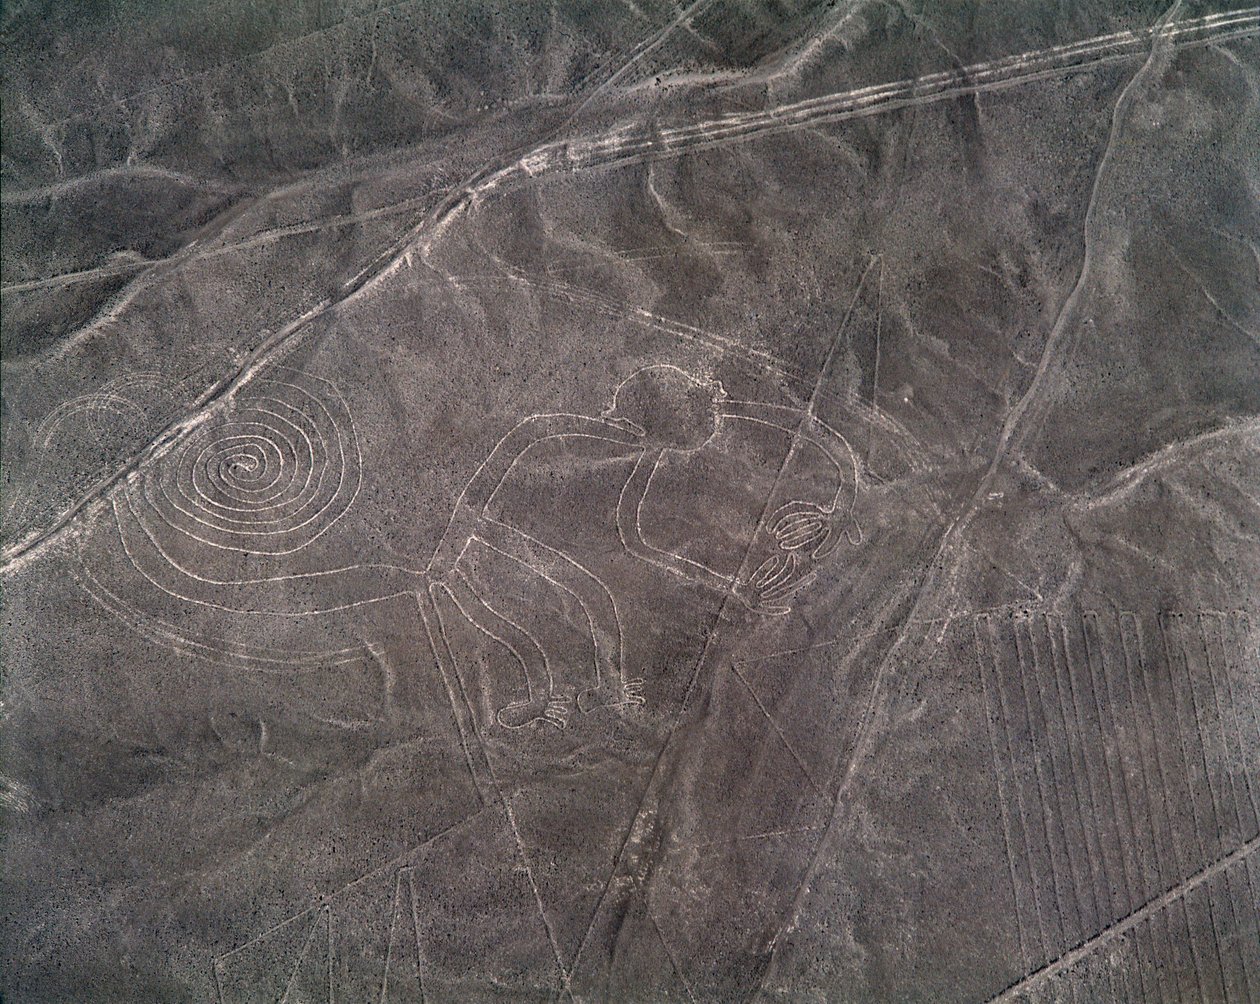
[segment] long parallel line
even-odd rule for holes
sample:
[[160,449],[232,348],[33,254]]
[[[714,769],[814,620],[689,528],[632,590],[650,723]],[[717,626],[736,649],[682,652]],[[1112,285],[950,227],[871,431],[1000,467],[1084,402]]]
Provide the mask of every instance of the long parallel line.
[[[1048,710],[1054,707],[1047,694],[1047,677],[1057,690],[1057,680],[1053,671],[1047,673],[1041,663],[1034,626],[1039,618],[1044,623],[1044,617],[1026,619],[1029,646],[1033,663],[1033,676],[1037,680],[1046,744],[1049,750],[1051,785],[1058,808],[1059,827],[1063,848],[1063,858],[1066,863],[1072,902],[1075,908],[1076,926],[1075,934],[1069,938],[1065,929],[1065,937],[1069,942],[1088,936],[1091,932],[1085,918],[1078,872],[1072,853],[1074,841],[1068,834],[1067,830],[1070,813],[1064,794],[1070,774],[1062,768],[1063,751],[1058,749],[1051,730],[1051,715]],[[1067,745],[1066,729],[1062,744]],[[1079,815],[1075,820],[1080,827]]]
[[[1260,862],[1254,859],[1247,861],[1248,877],[1253,880],[1253,884],[1260,885]],[[1254,931],[1260,931],[1260,904],[1253,904],[1253,922],[1251,928]],[[1259,948],[1254,940],[1251,944],[1251,948],[1257,957],[1260,957],[1260,946]],[[1257,877],[1253,878],[1251,872],[1251,866],[1256,866]]]
[[[798,128],[819,118],[837,119],[884,110],[881,101],[891,101],[890,107],[947,98],[970,92],[1034,81],[1058,70],[1082,70],[1098,63],[1128,57],[1158,29],[1148,28],[1140,31],[1112,33],[1061,46],[1021,53],[952,70],[826,95],[756,112],[728,114],[706,122],[658,130],[638,135],[623,127],[601,135],[544,143],[502,170],[482,180],[470,190],[476,195],[507,180],[534,176],[544,171],[581,169],[604,166],[652,152],[675,155],[697,147],[753,137],[764,132]],[[1172,24],[1164,33],[1170,42],[1202,30],[1210,33],[1197,40],[1206,43],[1252,34],[1260,23],[1260,16],[1245,8]],[[3,291],[13,292],[150,268],[171,259],[158,261],[120,264],[11,284]],[[275,229],[265,233],[276,238],[402,212],[423,201],[417,198],[357,215]],[[1003,78],[1001,73],[1041,64],[1045,70]],[[210,257],[236,249],[237,244],[200,252],[198,257]],[[1102,55],[1078,64],[1057,62],[1063,57]],[[250,246],[256,238],[248,238],[241,246]],[[949,84],[966,84],[950,90]]]
[[1185,613],[1176,615],[1176,635],[1181,664],[1185,671],[1186,686],[1191,712],[1191,745],[1197,748],[1197,758],[1202,769],[1211,817],[1211,826],[1208,831],[1208,842],[1214,845],[1212,849],[1218,854],[1225,850],[1220,843],[1222,830],[1221,826],[1220,797],[1213,782],[1214,769],[1208,753],[1208,731],[1204,724],[1205,716],[1196,690],[1197,666],[1192,663],[1190,647],[1187,643],[1187,622]]
[[[1248,771],[1245,765],[1249,750],[1244,748],[1242,731],[1239,725],[1239,710],[1233,687],[1231,648],[1227,642],[1228,614],[1209,613],[1200,616],[1200,632],[1203,638],[1212,680],[1213,693],[1219,709],[1222,689],[1226,696],[1225,705],[1233,718],[1239,744],[1237,761],[1231,765],[1228,772],[1240,840],[1260,833],[1260,814],[1257,810]],[[1260,993],[1260,972],[1253,972],[1253,963],[1241,940],[1246,928],[1240,924],[1238,946],[1246,998],[1253,999]],[[1260,894],[1248,868],[1243,868],[1243,877],[1247,892],[1245,903],[1252,904],[1254,909],[1260,909]],[[1216,641],[1220,650],[1218,662],[1214,668],[1212,660],[1212,646],[1208,638],[1205,619],[1210,619],[1217,624]],[[1227,716],[1218,710],[1218,719],[1227,765],[1230,761]],[[1257,830],[1249,835],[1245,820],[1245,809],[1248,799],[1251,803],[1253,818],[1257,824]]]
[[[1092,905],[1092,913],[1088,920],[1082,915],[1082,936],[1088,936],[1104,926],[1097,890],[1099,882],[1095,864],[1095,856],[1091,850],[1087,833],[1092,836],[1093,826],[1087,826],[1080,788],[1080,778],[1075,766],[1078,759],[1083,764],[1083,757],[1079,749],[1080,737],[1069,724],[1064,697],[1066,671],[1060,667],[1050,616],[1043,614],[1041,621],[1046,640],[1050,669],[1049,675],[1055,694],[1055,704],[1063,731],[1067,765],[1066,776],[1070,781],[1072,799],[1075,806],[1075,828],[1080,841],[1073,840],[1072,844],[1078,852],[1084,852],[1085,865],[1082,883]],[[1078,895],[1078,903],[1084,906],[1084,895]]]
[[1135,968],[1139,977],[1141,973],[1141,964],[1133,961],[1139,951],[1138,945],[1141,934],[1147,925],[1143,922],[1138,924],[1122,941],[1126,941],[1133,946],[1133,956],[1126,953],[1121,956],[1122,964],[1111,970],[1116,981],[1122,989],[1124,995],[1116,999],[1127,1001],[1139,1001],[1143,1004],[1148,1000],[1144,981],[1139,981],[1136,987],[1134,986]]
[[[1249,682],[1245,675],[1246,658],[1245,645],[1249,624],[1247,616],[1240,611],[1222,619],[1222,649],[1230,655],[1228,673],[1235,710],[1235,723],[1243,759],[1243,777],[1247,788],[1258,833],[1260,833],[1260,806],[1252,779],[1260,786],[1260,652],[1250,671],[1253,678]],[[1232,680],[1236,676],[1240,677],[1241,700],[1234,696]],[[1225,642],[1228,632],[1234,634],[1234,643],[1226,649]]]
[[[1174,881],[1169,865],[1165,860],[1157,827],[1157,815],[1162,815],[1163,826],[1168,836],[1168,849],[1172,848],[1171,824],[1166,812],[1158,813],[1156,801],[1152,795],[1152,768],[1150,747],[1155,744],[1154,727],[1152,722],[1146,735],[1148,742],[1139,742],[1137,775],[1146,812],[1146,819],[1151,841],[1152,855],[1146,871],[1148,888]],[[1136,736],[1142,734],[1141,709],[1134,683],[1136,650],[1129,637],[1141,630],[1134,614],[1121,611],[1118,621],[1126,687],[1129,695],[1129,706]],[[1167,912],[1163,911],[1160,915],[1168,951],[1167,959],[1175,957],[1171,923]],[[1153,973],[1158,971],[1155,961],[1159,953],[1154,947],[1154,918],[1148,926],[1152,933],[1152,957]],[[1166,999],[1170,987],[1166,981],[1157,980],[1161,999]]]
[[1228,933],[1223,946],[1227,951],[1231,966],[1225,982],[1225,996],[1228,1001],[1250,1002],[1255,1001],[1244,942],[1248,932],[1239,915],[1238,903],[1255,904],[1253,885],[1249,871],[1243,867],[1241,877],[1234,871],[1229,871],[1218,878],[1219,893],[1229,903],[1235,926]]
[[[1213,783],[1213,772],[1207,749],[1207,731],[1203,724],[1204,719],[1196,689],[1197,667],[1192,665],[1187,640],[1187,614],[1180,612],[1170,616],[1175,618],[1177,645],[1183,670],[1191,714],[1190,745],[1197,748],[1197,759],[1202,769],[1203,785],[1207,792],[1207,809],[1210,813],[1210,825],[1205,834],[1201,832],[1202,861],[1210,855],[1216,857],[1226,851],[1222,838],[1222,830],[1218,796]],[[1226,991],[1228,984],[1226,953],[1222,945],[1222,924],[1224,920],[1224,909],[1220,905],[1221,891],[1209,883],[1205,889],[1213,947],[1220,971],[1222,991]],[[1230,912],[1234,912],[1232,900],[1226,898]]]
[[[1112,740],[1103,744],[1110,751],[1109,768],[1113,765],[1119,774],[1124,817],[1120,818],[1117,806],[1117,822],[1128,821],[1129,839],[1120,841],[1122,868],[1126,877],[1126,910],[1131,910],[1134,904],[1135,890],[1140,889],[1143,899],[1154,893],[1154,887],[1141,884],[1142,869],[1137,849],[1139,834],[1125,759],[1124,749],[1128,745],[1119,727],[1116,712],[1118,701],[1112,686],[1111,673],[1106,654],[1105,640],[1100,627],[1100,620],[1097,610],[1083,612],[1082,624],[1088,660],[1097,664],[1095,677],[1101,679],[1105,710],[1105,722]],[[1134,931],[1132,939],[1136,951],[1140,954],[1146,950],[1142,934],[1150,935],[1148,926]],[[1145,982],[1145,975],[1140,966],[1139,971]],[[1149,951],[1153,958],[1153,942]]]
[[1062,660],[1063,676],[1067,683],[1073,727],[1090,814],[1090,823],[1084,827],[1087,842],[1088,856],[1092,862],[1097,862],[1095,873],[1096,889],[1102,889],[1101,897],[1097,897],[1098,909],[1096,930],[1102,930],[1120,914],[1115,907],[1113,894],[1114,886],[1102,846],[1101,833],[1103,816],[1094,775],[1087,752],[1088,744],[1071,654],[1067,625],[1062,618],[1055,618],[1055,631],[1051,635],[1052,644],[1056,644]]
[[[1217,680],[1218,674],[1212,655],[1212,647],[1204,621],[1211,614],[1199,613],[1196,618],[1198,639],[1202,646],[1207,682],[1215,709],[1217,731],[1220,741],[1220,756],[1217,766],[1219,794],[1217,807],[1224,806],[1227,800],[1224,789],[1227,783],[1232,795],[1233,814],[1238,830],[1239,840],[1244,838],[1241,805],[1233,773],[1229,768],[1229,754],[1224,717]],[[1254,999],[1250,989],[1251,981],[1245,956],[1237,942],[1237,937],[1242,929],[1236,898],[1228,874],[1223,882],[1223,893],[1233,919],[1239,969],[1242,979],[1244,1000]],[[1257,903],[1255,890],[1252,886],[1249,873],[1244,868],[1244,875],[1249,897],[1246,902]],[[1218,812],[1218,826],[1224,812]]]
[[626,127],[592,139],[559,142],[540,148],[520,165],[530,174],[551,170],[566,162],[570,169],[609,165],[638,156],[673,156],[686,151],[792,129],[823,121],[836,121],[872,113],[876,109],[907,107],[975,92],[1016,85],[1135,55],[1156,34],[1173,43],[1203,29],[1202,41],[1216,41],[1229,34],[1251,34],[1260,23],[1260,15],[1248,8],[1200,18],[1084,40],[1071,45],[1024,53],[960,68],[804,100],[757,112],[733,113],[692,125],[637,132]]
[[1113,842],[1119,817],[1109,762],[1106,756],[1106,741],[1097,696],[1097,685],[1092,677],[1094,672],[1085,638],[1084,620],[1079,626],[1076,639],[1084,650],[1073,654],[1074,639],[1066,621],[1060,621],[1063,638],[1063,654],[1072,684],[1072,699],[1081,736],[1081,755],[1085,762],[1086,775],[1090,777],[1091,799],[1094,810],[1094,832],[1108,900],[1104,926],[1125,915],[1131,908],[1123,854],[1119,844]]
[[1033,973],[1023,977],[989,999],[985,1004],[1004,1004],[1030,992],[1053,977],[1079,963],[1099,949],[1125,936],[1128,932],[1158,911],[1180,901],[1223,871],[1240,862],[1245,866],[1249,857],[1260,845],[1260,836],[1242,845],[1229,854],[1215,861],[1170,889],[1143,904],[1139,908],[1095,936],[1083,942]]
[[1033,719],[1032,702],[1028,685],[1026,659],[1021,642],[1020,624],[1017,619],[1012,625],[1019,685],[1023,698],[1025,718],[1028,730],[1028,748],[1037,790],[1036,794],[1040,815],[1040,827],[1046,850],[1046,859],[1050,875],[1055,911],[1049,918],[1054,946],[1047,953],[1061,951],[1066,941],[1066,933],[1063,915],[1063,903],[1051,834],[1051,826],[1049,818],[1049,800],[1036,740],[1037,727]]
[[[1115,672],[1107,672],[1113,724],[1118,734],[1126,738],[1121,752],[1124,785],[1138,863],[1135,871],[1140,877],[1142,898],[1148,898],[1161,886],[1156,863],[1157,847],[1149,798],[1145,785],[1142,756],[1143,738],[1136,718],[1135,701],[1130,678],[1129,654],[1125,645],[1123,626],[1118,615],[1113,620],[1121,652],[1109,662]],[[1144,1001],[1163,996],[1161,982],[1155,978],[1159,953],[1154,918],[1138,928],[1133,939],[1137,956],[1137,971]],[[1127,716],[1119,713],[1121,707],[1127,710]],[[1153,979],[1154,990],[1149,989]]]
[[[1101,699],[1098,703],[1100,727],[1106,729],[1111,742],[1104,740],[1105,760],[1108,765],[1109,780],[1114,800],[1117,787],[1112,779],[1119,774],[1119,797],[1113,806],[1117,822],[1122,824],[1127,821],[1130,839],[1120,840],[1122,865],[1126,884],[1126,912],[1134,906],[1135,888],[1140,870],[1136,856],[1137,828],[1127,774],[1121,753],[1122,739],[1115,712],[1117,704],[1109,675],[1103,636],[1100,629],[1098,611],[1090,610],[1083,613],[1082,622],[1087,658],[1093,668],[1092,678],[1095,682],[1102,681],[1095,699],[1101,692]],[[1143,890],[1148,896],[1152,890]]]
[[[1251,751],[1248,747],[1243,719],[1246,712],[1235,690],[1234,680],[1236,661],[1231,654],[1229,615],[1224,613],[1205,614],[1216,621],[1215,641],[1220,651],[1219,675],[1224,681],[1223,688],[1227,696],[1226,703],[1233,726],[1232,734],[1238,754],[1232,757],[1227,753],[1235,769],[1229,772],[1234,786],[1241,836],[1246,837],[1260,832],[1260,810],[1249,778],[1253,775],[1248,766]],[[1228,748],[1230,741],[1230,728],[1222,716],[1222,733]],[[1249,805],[1255,829],[1250,832],[1244,817]]]
[[1017,759],[1011,734],[1012,715],[1005,696],[999,659],[999,647],[993,623],[986,618],[999,699],[1002,710],[1002,719],[1006,726],[1007,752],[1010,762],[1010,773],[1015,790],[1023,837],[1025,869],[1033,901],[1033,914],[1036,919],[1036,930],[1040,944],[1041,959],[1049,958],[1051,951],[1044,927],[1043,914],[1035,875],[1032,868],[1033,860],[1031,830],[1026,803],[1017,767]]
[[1084,650],[1084,662],[1090,693],[1090,703],[1086,708],[1087,716],[1091,714],[1097,725],[1099,757],[1105,782],[1105,792],[1109,799],[1107,824],[1103,831],[1113,838],[1116,859],[1119,865],[1118,887],[1119,895],[1117,915],[1125,915],[1133,909],[1134,903],[1124,846],[1126,842],[1118,831],[1123,822],[1114,774],[1112,744],[1109,740],[1103,709],[1106,703],[1099,681],[1099,669],[1086,623],[1086,612],[1081,615],[1081,640]]
[[[1255,763],[1260,742],[1260,717],[1257,713],[1256,700],[1260,685],[1260,660],[1253,661],[1250,671],[1255,678],[1248,680],[1244,675],[1243,667],[1247,665],[1245,646],[1248,622],[1245,614],[1237,612],[1232,616],[1221,615],[1219,627],[1225,674],[1229,688],[1236,735],[1239,743],[1239,769],[1256,825],[1255,833],[1260,835],[1260,814],[1253,785],[1253,779],[1260,779],[1260,764]],[[1251,893],[1254,927],[1260,931],[1260,898],[1255,894],[1260,881],[1253,881],[1249,868],[1246,872],[1247,883]],[[1260,970],[1260,951],[1250,952],[1240,942],[1240,950],[1246,966],[1249,959],[1256,970]],[[1233,679],[1240,676],[1240,686],[1243,696],[1241,700],[1235,696]],[[1260,972],[1251,983],[1260,990]],[[1234,644],[1228,644],[1227,640],[1232,633]],[[1250,717],[1252,721],[1244,723]]]
[[[1027,947],[1012,845],[1011,823],[1005,784],[1003,778],[1005,771],[1000,761],[997,739],[997,730],[999,722],[1005,737],[1006,726],[988,685],[984,665],[986,661],[985,648],[989,649],[987,659],[996,669],[996,661],[991,644],[987,646],[981,640],[979,623],[988,620],[986,616],[973,618],[973,633],[975,638],[978,669],[986,707],[986,721],[1003,830],[1009,876],[1016,917],[1017,938],[1024,972],[1032,971],[1032,961]],[[1000,685],[995,678],[995,688]]]
[[[1167,614],[1160,614],[1155,618],[1164,652],[1164,663],[1173,705],[1175,726],[1173,730],[1176,734],[1181,752],[1185,778],[1187,782],[1193,834],[1199,851],[1198,861],[1205,860],[1207,853],[1203,839],[1194,781],[1190,766],[1190,759],[1185,737],[1186,732],[1183,702],[1179,699],[1171,647],[1169,641],[1169,626]],[[1203,972],[1199,955],[1195,952],[1196,940],[1192,937],[1190,941],[1191,950],[1196,959],[1196,973],[1200,998],[1207,999],[1207,992],[1203,982]],[[1207,913],[1210,926],[1215,930],[1215,912],[1210,897],[1207,903]],[[1223,966],[1217,945],[1217,966],[1223,980]]]
[[[1159,777],[1159,788],[1164,815],[1168,825],[1168,833],[1172,858],[1172,872],[1179,881],[1187,869],[1174,825],[1174,819],[1169,798],[1170,789],[1168,772],[1161,754],[1158,738],[1164,730],[1160,728],[1155,712],[1155,703],[1151,687],[1151,680],[1154,675],[1153,664],[1147,653],[1141,619],[1132,614],[1137,648],[1138,665],[1143,669],[1141,674],[1152,743],[1153,757]],[[1187,944],[1191,951],[1192,963],[1201,987],[1201,979],[1198,975],[1198,960],[1189,942],[1190,921],[1188,909],[1183,899],[1182,912],[1187,934]],[[1174,958],[1181,953],[1176,951],[1177,942],[1172,929],[1173,920],[1169,915],[1168,920],[1170,949]],[[1179,981],[1176,985],[1178,999],[1184,1000]]]

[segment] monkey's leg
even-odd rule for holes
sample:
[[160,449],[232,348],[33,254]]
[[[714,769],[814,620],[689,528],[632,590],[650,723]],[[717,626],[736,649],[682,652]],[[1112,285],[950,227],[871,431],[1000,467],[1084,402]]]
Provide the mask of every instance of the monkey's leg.
[[623,636],[615,600],[610,590],[593,572],[569,556],[515,528],[493,520],[483,520],[473,541],[514,561],[552,584],[575,599],[585,617],[595,651],[594,684],[579,693],[577,702],[584,713],[600,707],[625,704],[642,704],[642,680],[625,678],[624,669]]
[[475,627],[507,649],[520,664],[524,672],[528,696],[525,701],[515,702],[500,709],[495,716],[504,728],[518,728],[535,723],[546,723],[564,729],[569,708],[569,699],[554,692],[550,670],[545,654],[535,639],[519,626],[493,608],[481,598],[465,575],[457,569],[441,584],[462,614]]

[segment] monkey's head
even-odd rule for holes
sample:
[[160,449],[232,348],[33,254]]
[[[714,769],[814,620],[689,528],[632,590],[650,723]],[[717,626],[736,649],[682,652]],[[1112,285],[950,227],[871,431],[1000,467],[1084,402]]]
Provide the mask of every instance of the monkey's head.
[[636,371],[615,389],[612,406],[603,413],[605,417],[643,436],[647,443],[655,447],[691,451],[703,446],[715,434],[719,418],[719,405],[727,396],[720,382],[700,379],[681,369],[670,365],[655,365]]

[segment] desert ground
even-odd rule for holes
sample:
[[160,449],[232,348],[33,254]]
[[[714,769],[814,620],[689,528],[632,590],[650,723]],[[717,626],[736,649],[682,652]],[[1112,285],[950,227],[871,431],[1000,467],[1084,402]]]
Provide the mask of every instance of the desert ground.
[[1190,2],[847,0],[208,0],[202,3],[16,1],[3,6],[0,531],[0,998],[7,1002],[201,1002],[205,1004],[993,1002],[1243,1002],[1260,1000],[1260,9]]

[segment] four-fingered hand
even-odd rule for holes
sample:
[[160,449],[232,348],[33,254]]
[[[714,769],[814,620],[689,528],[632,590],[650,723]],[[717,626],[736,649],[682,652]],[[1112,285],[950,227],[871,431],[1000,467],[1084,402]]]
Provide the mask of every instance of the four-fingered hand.
[[[566,728],[573,703],[572,698],[564,695],[553,694],[507,705],[497,712],[496,720],[503,728],[515,730],[534,725],[550,725],[562,730]],[[588,689],[579,694],[577,704],[582,713],[589,713],[603,708],[643,705],[647,702],[642,692],[646,681],[642,677],[623,681],[620,687],[605,685]]]
[[508,729],[519,729],[529,725],[540,724],[550,725],[562,730],[567,727],[567,721],[572,705],[572,698],[563,695],[551,694],[523,702],[512,704],[500,709],[496,715],[496,719],[501,726]]
[[813,567],[834,548],[836,541],[836,519],[833,510],[811,502],[795,500],[782,506],[772,514],[767,523],[776,550],[749,574],[736,582],[733,592],[750,610],[763,614],[782,615],[789,612],[788,598],[814,578]]

